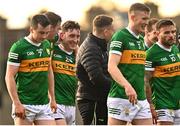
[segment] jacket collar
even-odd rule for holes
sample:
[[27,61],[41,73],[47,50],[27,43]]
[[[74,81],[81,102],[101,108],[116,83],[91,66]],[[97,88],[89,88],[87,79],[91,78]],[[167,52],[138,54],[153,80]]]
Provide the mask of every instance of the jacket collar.
[[105,39],[103,39],[99,38],[91,33],[89,33],[89,38],[93,39],[94,42],[97,43],[97,44],[102,50],[107,51],[107,43]]

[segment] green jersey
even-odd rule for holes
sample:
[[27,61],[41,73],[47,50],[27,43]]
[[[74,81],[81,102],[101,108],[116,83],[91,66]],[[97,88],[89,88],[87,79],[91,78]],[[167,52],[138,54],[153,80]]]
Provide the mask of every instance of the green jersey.
[[53,63],[53,67],[55,82],[55,92],[56,102],[59,104],[69,105],[74,106],[75,104],[75,97],[77,85],[77,80],[75,76],[75,54],[73,53],[69,53],[64,51],[59,47],[61,46],[54,46],[53,58],[52,65]]
[[51,58],[53,54],[53,51],[54,45],[58,45],[60,40],[60,39],[59,35],[60,36],[57,32],[57,34],[55,34],[54,38],[52,40],[48,40],[50,44],[51,49],[50,47],[51,53]]
[[[117,32],[113,35],[111,44],[110,45],[110,53],[121,55],[121,58],[119,62],[118,67],[123,75],[126,79],[132,86],[135,90],[136,91],[138,100],[142,100],[146,99],[145,93],[144,90],[144,80],[145,60],[145,52],[144,41],[142,36],[135,36],[132,31],[127,28],[125,29],[123,29]],[[124,88],[121,86],[115,81],[113,81],[113,83],[109,93],[109,97],[116,97],[126,99],[128,99],[128,97],[126,96]]]
[[146,52],[147,56],[146,61],[146,70],[149,71],[153,71],[153,77],[151,81],[150,81],[152,89],[152,99],[156,109],[180,109],[180,92],[179,94],[180,88],[180,59],[179,52],[178,48],[174,45],[171,49],[168,50],[158,43],[156,43]]
[[50,61],[49,54],[50,56],[50,46],[48,41],[43,41],[43,42],[36,45],[30,40],[26,37],[25,37],[14,43],[11,48],[9,53],[8,60],[8,64],[16,66],[20,66],[17,75],[16,73],[15,81],[16,79],[17,92],[20,100],[22,104],[35,105],[39,105],[46,104],[49,102],[48,97],[48,69]]

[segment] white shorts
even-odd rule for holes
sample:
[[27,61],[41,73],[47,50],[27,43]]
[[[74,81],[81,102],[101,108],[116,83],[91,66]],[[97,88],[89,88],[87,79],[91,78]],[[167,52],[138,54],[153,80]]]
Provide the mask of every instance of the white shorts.
[[141,101],[139,100],[137,104],[133,105],[128,101],[130,100],[118,98],[112,98],[108,97],[107,103],[108,109],[108,117],[110,117],[121,120],[129,122],[132,122],[133,119],[147,119],[152,118],[152,115],[150,109],[149,103],[145,100]]
[[157,116],[158,120],[156,121],[167,121],[172,122],[176,125],[180,125],[180,109],[176,110],[168,109],[159,109],[161,110],[156,110],[157,114]]
[[75,125],[75,106],[69,106],[65,105],[57,104],[57,109],[55,114],[54,115],[55,120],[61,119],[65,119],[68,126],[69,125]]
[[[50,104],[42,105],[24,105],[23,103],[23,105],[25,108],[25,115],[28,121],[29,120],[31,122],[35,121],[36,120],[54,120],[53,114],[49,105]],[[12,118],[14,119],[16,118],[14,105],[12,105]]]

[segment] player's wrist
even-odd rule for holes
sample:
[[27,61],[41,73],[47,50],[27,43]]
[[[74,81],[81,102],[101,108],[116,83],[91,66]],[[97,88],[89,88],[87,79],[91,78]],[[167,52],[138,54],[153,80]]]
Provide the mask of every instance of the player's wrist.
[[51,97],[50,100],[50,102],[52,102],[56,101],[55,98],[56,97]]
[[19,101],[13,101],[13,105],[16,106],[17,106],[21,105],[21,102]]
[[121,85],[126,89],[130,87],[132,86],[128,83],[124,83],[124,85]]

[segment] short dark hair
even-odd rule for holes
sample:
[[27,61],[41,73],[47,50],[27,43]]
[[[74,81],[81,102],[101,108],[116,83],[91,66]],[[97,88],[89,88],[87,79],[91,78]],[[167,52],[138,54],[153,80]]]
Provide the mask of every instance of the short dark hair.
[[62,31],[67,31],[69,29],[80,29],[80,26],[78,22],[69,20],[63,23],[61,29],[62,27]]
[[140,3],[135,3],[131,5],[129,11],[129,13],[136,11],[144,11],[150,13],[151,11],[151,10],[147,5]]
[[156,25],[156,29],[159,30],[160,30],[160,28],[167,26],[173,25],[174,27],[175,25],[175,23],[170,19],[162,19],[158,21]]
[[51,25],[55,27],[57,24],[62,22],[62,20],[60,16],[53,12],[45,12],[44,15],[47,16],[48,20],[49,19]]
[[112,25],[113,20],[110,16],[104,15],[97,15],[93,20],[93,27],[100,28],[106,27],[107,26]]
[[158,21],[158,19],[156,18],[151,18],[148,22],[146,26],[147,31],[150,32],[153,30],[152,26],[153,26],[154,24],[155,26]]
[[50,23],[46,16],[42,14],[36,14],[38,15],[34,15],[31,20],[30,22],[30,26],[34,28],[37,28],[39,23],[42,27],[47,27]]

